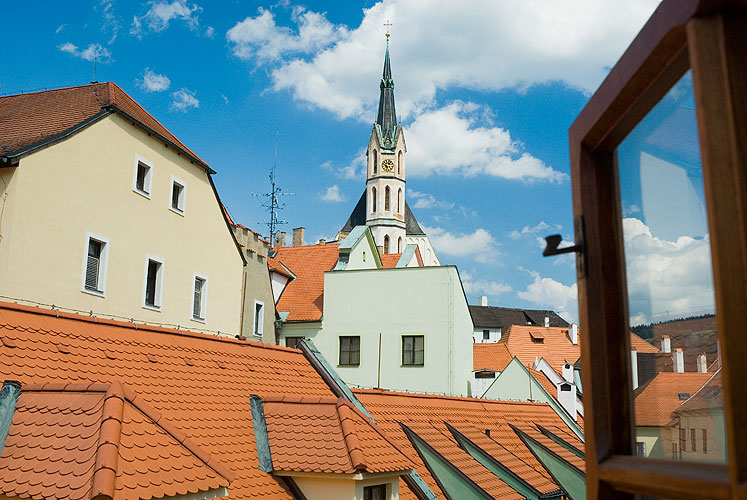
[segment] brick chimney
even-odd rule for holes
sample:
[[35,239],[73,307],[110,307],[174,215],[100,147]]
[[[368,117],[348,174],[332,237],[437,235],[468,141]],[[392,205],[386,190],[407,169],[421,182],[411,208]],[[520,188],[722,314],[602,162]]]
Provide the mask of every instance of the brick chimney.
[[276,233],[275,238],[274,246],[277,247],[284,247],[285,245],[286,233],[284,232],[278,232],[280,233]]
[[661,352],[667,353],[671,352],[671,345],[670,338],[668,335],[664,335],[661,339]]
[[486,296],[481,296],[479,300],[479,305],[485,307],[489,306],[488,305],[488,297]]
[[305,227],[293,228],[292,242],[293,246],[303,246],[305,237]]
[[550,320],[549,316],[545,316],[544,319],[544,327],[549,327],[550,325]]
[[678,373],[684,373],[684,356],[682,348],[675,348],[672,354],[673,364],[673,372]]

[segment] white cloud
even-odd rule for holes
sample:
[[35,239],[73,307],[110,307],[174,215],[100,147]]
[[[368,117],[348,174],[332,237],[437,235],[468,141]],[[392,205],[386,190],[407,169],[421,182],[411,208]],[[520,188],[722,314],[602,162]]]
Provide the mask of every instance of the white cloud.
[[628,280],[629,310],[632,325],[649,322],[713,312],[714,308],[714,298],[711,271],[710,244],[709,236],[699,239],[681,235],[676,241],[669,241],[653,236],[648,226],[637,218],[624,218],[623,223],[624,242]]
[[487,175],[509,179],[563,181],[569,177],[565,174],[554,170],[542,161],[523,151],[520,144],[511,138],[510,133],[502,128],[480,125],[479,121],[484,109],[472,103],[454,101],[442,108],[429,110],[417,116],[412,124],[406,128],[406,135],[410,153],[408,153],[408,175],[412,177],[424,177],[435,173],[446,174],[456,174],[471,177],[479,175]]
[[324,201],[333,203],[342,202],[346,200],[346,198],[340,190],[339,185],[334,185],[327,188],[325,192],[320,194],[319,198]]
[[417,209],[428,209],[435,208],[445,210],[450,210],[455,207],[455,203],[436,199],[433,195],[419,192],[414,190],[407,191],[407,197],[415,201],[413,207]]
[[242,59],[276,60],[288,54],[304,54],[317,51],[334,43],[347,34],[347,29],[343,26],[335,26],[326,19],[324,15],[298,7],[293,8],[292,19],[297,26],[297,32],[287,27],[278,26],[271,11],[260,8],[258,16],[248,17],[243,21],[239,22],[228,31],[226,36],[231,45],[234,55]]
[[179,90],[172,93],[172,98],[171,109],[176,111],[185,112],[192,108],[199,108],[199,100],[195,96],[195,92],[184,88]]
[[111,44],[116,40],[120,27],[119,19],[117,17],[114,11],[114,0],[100,0],[98,8],[102,11],[103,23],[100,30],[103,32],[111,32],[111,37],[108,43]]
[[142,80],[136,80],[136,83],[139,87],[148,92],[158,92],[167,90],[171,84],[170,80],[167,76],[153,72],[150,68],[146,68]]
[[346,179],[365,179],[366,174],[367,162],[365,152],[366,154],[366,148],[361,148],[349,164],[340,169],[340,175]]
[[474,279],[470,273],[461,273],[462,284],[466,293],[471,294],[483,294],[494,297],[512,291],[512,287],[502,282],[500,282],[482,279]]
[[[340,33],[332,45],[326,46],[305,58],[298,57],[282,61],[272,72],[275,90],[287,89],[299,100],[329,111],[341,118],[355,117],[370,121],[374,114],[378,94],[374,86],[380,77],[384,46],[382,24],[390,18],[393,22],[391,48],[394,77],[397,84],[397,109],[406,120],[425,107],[432,105],[437,91],[456,87],[480,90],[523,89],[538,83],[560,81],[589,93],[595,89],[658,4],[659,0],[569,0],[561,2],[553,0],[507,0],[496,2],[473,0],[440,3],[437,9],[431,3],[414,0],[384,0],[365,10],[361,25],[349,31],[340,26],[331,27],[323,14],[315,14],[327,33]],[[255,35],[247,39],[248,55],[268,45],[266,55],[290,54],[283,43],[275,45],[267,40],[288,40],[288,28],[276,26],[269,13],[264,36]]]
[[153,32],[161,32],[168,28],[171,20],[180,20],[185,22],[189,29],[194,30],[199,26],[199,20],[198,15],[202,12],[202,8],[196,4],[188,4],[186,0],[175,0],[171,2],[170,1],[149,1],[150,9],[141,17],[134,16],[130,33],[141,38],[143,34],[143,26]]
[[208,26],[205,31],[204,34],[205,37],[209,38],[213,38],[215,34],[215,30],[214,27],[210,26]]
[[58,27],[55,31],[55,34],[59,34],[67,25],[68,24],[63,24],[59,26]]
[[433,227],[421,226],[428,236],[435,250],[439,254],[461,257],[473,257],[477,262],[488,263],[494,263],[499,255],[498,244],[495,239],[487,230],[480,228],[469,234],[451,233],[440,227]]
[[577,298],[577,284],[573,283],[570,287],[551,278],[543,277],[538,273],[534,271],[528,271],[534,280],[525,291],[518,292],[518,296],[523,299],[531,302],[539,307],[554,310],[569,322],[577,322],[578,311]]
[[537,225],[533,227],[525,226],[520,230],[514,230],[509,233],[509,237],[515,240],[519,238],[524,235],[534,234],[540,232],[544,232],[553,229],[557,230],[561,230],[562,226],[558,224],[551,226],[544,221],[540,221]]
[[98,62],[107,63],[111,61],[111,52],[99,44],[91,44],[85,49],[81,50],[75,45],[69,42],[67,42],[58,47],[61,51],[66,52],[76,57],[89,61],[93,61],[94,59]]

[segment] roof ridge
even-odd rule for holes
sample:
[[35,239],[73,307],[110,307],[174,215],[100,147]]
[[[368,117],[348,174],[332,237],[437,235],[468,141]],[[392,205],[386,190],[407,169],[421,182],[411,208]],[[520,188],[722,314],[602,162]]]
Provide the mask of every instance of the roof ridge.
[[[154,333],[174,335],[218,342],[225,342],[262,349],[268,349],[289,352],[299,352],[295,348],[241,340],[225,336],[152,325],[145,323],[136,323],[105,318],[96,318],[77,313],[46,309],[39,306],[28,306],[12,302],[0,301],[0,313],[5,309],[47,316],[55,316],[59,319],[66,319],[74,321],[79,321],[101,325],[120,327],[136,330],[142,330]],[[2,315],[0,315],[0,326],[2,326]]]
[[75,89],[99,85],[104,85],[111,82],[91,82],[91,83],[79,85],[70,86],[66,87],[50,88],[42,90],[37,90],[29,92],[23,92],[4,96],[0,96],[0,99],[32,95],[47,92],[53,92],[65,90]]
[[336,413],[338,417],[351,464],[356,471],[365,471],[368,469],[363,452],[362,447],[355,428],[355,424],[349,407],[348,407],[344,398],[339,397],[336,406]]
[[428,399],[460,400],[483,403],[510,404],[537,405],[541,404],[546,405],[547,403],[532,402],[524,401],[500,400],[485,399],[474,397],[456,396],[440,394],[430,394],[411,392],[403,392],[384,389],[374,389],[356,388],[351,391],[357,393],[377,395],[414,397]]
[[351,402],[342,397],[338,399],[338,405],[340,399],[341,399],[344,404],[357,415],[371,428],[385,440],[397,451],[409,461],[412,461],[408,456],[404,454],[397,444],[393,441],[390,438],[378,424],[371,417],[366,415]]
[[116,486],[116,479],[118,468],[120,442],[124,409],[125,393],[123,385],[118,381],[111,383],[104,397],[98,443],[94,468],[90,498],[114,498]]

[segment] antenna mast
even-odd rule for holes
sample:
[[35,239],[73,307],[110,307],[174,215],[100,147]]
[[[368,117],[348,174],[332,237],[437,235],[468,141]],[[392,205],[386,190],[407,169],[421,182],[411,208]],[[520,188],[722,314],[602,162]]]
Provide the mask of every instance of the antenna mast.
[[261,204],[269,213],[269,219],[264,223],[268,228],[268,236],[270,247],[274,246],[274,238],[279,226],[287,223],[287,221],[278,218],[279,211],[287,205],[279,201],[279,196],[292,195],[296,193],[286,192],[281,188],[276,185],[275,173],[277,165],[278,139],[279,132],[276,132],[276,141],[273,166],[270,171],[269,177],[271,189],[270,192],[259,195],[267,199]]

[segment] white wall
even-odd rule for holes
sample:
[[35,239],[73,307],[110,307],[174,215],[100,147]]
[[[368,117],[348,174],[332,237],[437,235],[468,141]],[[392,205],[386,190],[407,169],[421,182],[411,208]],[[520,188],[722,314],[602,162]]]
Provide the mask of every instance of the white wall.
[[[475,327],[473,333],[474,343],[495,343],[499,341],[501,337],[502,333],[501,328],[495,329],[481,328]],[[483,330],[489,330],[489,340],[483,340]]]

